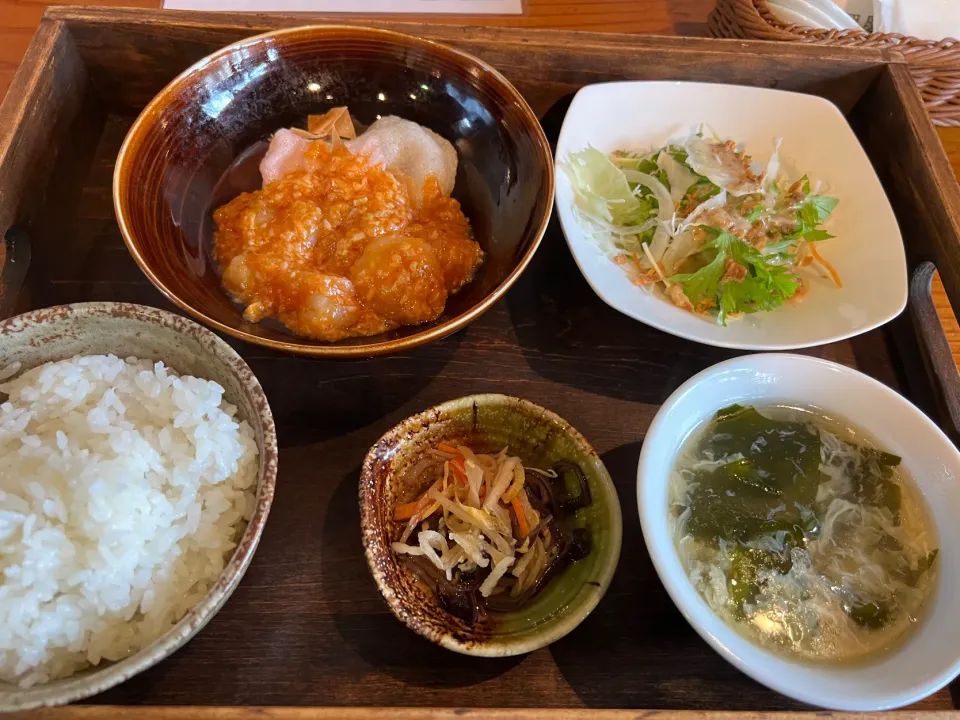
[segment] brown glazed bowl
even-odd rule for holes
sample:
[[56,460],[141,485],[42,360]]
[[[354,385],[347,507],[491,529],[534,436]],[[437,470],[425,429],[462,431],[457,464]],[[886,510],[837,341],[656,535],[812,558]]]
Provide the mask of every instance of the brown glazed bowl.
[[237,545],[217,582],[213,584],[206,596],[163,635],[149,645],[117,662],[101,664],[68,677],[25,689],[0,681],[0,713],[73,702],[111,688],[170,656],[191,639],[218,612],[240,582],[253,557],[273,502],[278,462],[277,440],[273,417],[262,387],[244,360],[220,337],[181,315],[145,306],[111,302],[91,302],[36,310],[0,322],[0,371],[19,361],[22,371],[78,355],[103,354],[161,360],[179,373],[216,381],[224,388],[224,397],[252,427],[260,454],[254,513],[237,541]]
[[[450,400],[410,417],[389,431],[369,450],[362,467],[359,494],[362,532],[366,557],[373,577],[394,615],[417,633],[451,651],[488,658],[525,654],[554,642],[574,630],[599,603],[610,584],[618,562],[622,538],[622,514],[617,492],[606,467],[586,439],[570,424],[547,409],[523,399],[499,394],[481,394]],[[428,587],[390,547],[398,539],[403,527],[392,519],[396,504],[413,500],[423,488],[410,486],[409,470],[440,442],[466,445],[480,452],[496,452],[506,446],[530,466],[546,468],[561,460],[577,463],[588,480],[592,502],[574,513],[572,524],[587,531],[591,545],[591,554],[565,568],[519,609],[493,614],[481,623],[471,625],[443,610],[432,587]]]
[[[129,251],[150,280],[175,304],[206,324],[244,340],[286,352],[323,357],[376,356],[408,349],[447,335],[468,325],[502,296],[529,263],[546,228],[553,204],[554,174],[551,151],[538,120],[517,90],[497,71],[476,58],[437,43],[386,30],[340,26],[314,26],[275,31],[228,46],[187,69],[153,99],[133,125],[119,153],[113,184],[115,212]],[[220,287],[218,268],[212,257],[212,211],[240,193],[261,187],[256,157],[245,175],[220,184],[223,174],[242,153],[264,153],[268,137],[279,128],[305,124],[306,117],[345,104],[361,124],[391,113],[422,124],[449,139],[457,149],[459,164],[454,193],[488,257],[472,282],[448,299],[443,315],[432,323],[398,329],[378,336],[327,343],[298,337],[274,320],[253,324],[244,321],[239,308]]]

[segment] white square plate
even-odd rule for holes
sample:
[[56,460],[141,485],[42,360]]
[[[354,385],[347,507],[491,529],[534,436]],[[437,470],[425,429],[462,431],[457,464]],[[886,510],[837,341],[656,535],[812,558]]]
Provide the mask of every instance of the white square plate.
[[835,105],[817,96],[752,87],[685,82],[618,82],[586,86],[577,93],[565,117],[557,146],[556,161],[559,169],[569,155],[590,145],[606,153],[619,149],[647,150],[684,138],[704,123],[720,136],[743,144],[756,163],[766,164],[776,138],[783,138],[780,154],[783,169],[791,180],[804,174],[821,183],[821,193],[838,198],[840,202],[824,229],[837,237],[818,244],[818,250],[837,270],[843,283],[842,289],[808,272],[809,290],[804,298],[770,312],[752,314],[721,327],[710,318],[694,315],[632,284],[623,272],[586,238],[575,215],[573,191],[565,172],[557,172],[556,207],[569,247],[584,277],[601,299],[620,312],[666,332],[698,342],[721,347],[757,350],[785,350],[814,346],[848,338],[880,326],[897,316],[906,306],[908,287],[905,253],[896,218],[873,167],[843,115]]

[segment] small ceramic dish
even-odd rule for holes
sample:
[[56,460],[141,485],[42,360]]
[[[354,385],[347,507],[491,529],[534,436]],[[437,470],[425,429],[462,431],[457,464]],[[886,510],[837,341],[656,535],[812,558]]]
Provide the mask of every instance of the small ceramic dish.
[[[487,394],[466,397],[443,403],[411,417],[386,433],[369,451],[363,465],[360,483],[361,524],[367,560],[377,585],[395,615],[417,633],[448,649],[468,655],[501,656],[523,654],[545,646],[570,633],[597,605],[610,584],[619,557],[622,532],[620,503],[610,476],[594,450],[578,431],[552,412],[529,401],[503,395]],[[472,626],[442,610],[434,594],[390,547],[404,529],[392,519],[396,504],[409,501],[423,489],[404,486],[407,472],[429,449],[442,442],[495,452],[507,446],[528,465],[545,468],[562,459],[577,463],[587,477],[592,497],[592,504],[575,512],[574,526],[586,528],[593,548],[587,557],[566,567],[518,611],[490,614],[488,620]]]
[[211,332],[184,317],[150,307],[122,303],[94,302],[37,310],[0,322],[0,358],[4,367],[19,361],[23,370],[77,355],[103,354],[161,360],[179,373],[217,381],[224,389],[224,399],[237,407],[239,417],[246,420],[254,431],[259,451],[259,468],[254,511],[218,581],[211,588],[207,595],[170,629],[151,644],[120,661],[102,664],[66,678],[24,689],[0,682],[0,712],[70,703],[107,690],[163,660],[183,646],[212,619],[238,586],[252,559],[265,524],[274,495],[278,460],[277,437],[268,401],[258,381],[244,360],[224,341]]
[[757,163],[766,164],[776,138],[783,138],[779,156],[786,174],[797,180],[803,173],[822,184],[822,192],[840,200],[825,229],[837,237],[818,245],[819,251],[838,271],[844,287],[810,274],[808,291],[800,302],[791,302],[771,312],[759,312],[721,326],[708,317],[696,315],[638,287],[586,237],[575,214],[573,190],[565,172],[559,172],[556,197],[557,210],[568,245],[584,277],[601,299],[622,313],[661,330],[697,342],[722,347],[758,350],[784,350],[820,345],[860,334],[888,322],[904,309],[907,298],[907,275],[904,249],[896,218],[873,167],[842,113],[830,101],[811,95],[743,86],[677,82],[621,82],[586,86],[576,94],[565,118],[557,144],[556,161],[559,168],[571,154],[591,145],[605,153],[620,149],[650,150],[689,136],[704,123],[721,137],[741,143]]
[[[640,519],[647,548],[664,586],[689,623],[721,656],[762,684],[802,702],[837,710],[863,712],[885,710],[914,703],[944,687],[960,673],[960,623],[956,622],[960,582],[960,454],[943,432],[924,414],[892,389],[854,370],[830,362],[806,356],[773,354],[736,358],[708,368],[685,383],[663,404],[647,433],[639,461],[637,485]],[[819,408],[829,415],[844,418],[886,450],[902,457],[903,466],[923,495],[939,534],[938,582],[915,629],[898,648],[863,663],[844,665],[798,662],[759,648],[715,614],[690,582],[678,555],[669,523],[668,482],[681,445],[721,409],[733,404],[785,404]]]
[[[554,173],[549,144],[535,114],[517,90],[497,71],[475,57],[431,41],[381,29],[341,26],[314,26],[278,30],[227,46],[187,69],[152,100],[132,126],[118,155],[113,184],[114,205],[119,226],[130,253],[151,282],[180,308],[206,324],[240,339],[285,352],[322,357],[368,357],[406,350],[457,331],[476,319],[505,293],[529,263],[547,227],[552,208]],[[471,282],[449,297],[442,315],[436,321],[397,329],[378,336],[351,338],[331,343],[299,337],[276,321],[245,322],[240,308],[220,286],[220,271],[213,257],[213,211],[245,191],[258,190],[262,183],[257,167],[271,135],[280,128],[305,125],[307,117],[339,106],[347,106],[356,120],[366,126],[382,116],[396,115],[419,123],[448,139],[457,150],[458,166],[454,195],[487,257]],[[246,171],[225,177],[226,171],[243,155]]]

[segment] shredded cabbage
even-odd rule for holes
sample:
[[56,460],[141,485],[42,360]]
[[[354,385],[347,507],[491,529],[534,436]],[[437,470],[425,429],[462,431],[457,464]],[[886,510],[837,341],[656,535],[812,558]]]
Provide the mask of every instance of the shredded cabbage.
[[782,138],[777,138],[774,143],[774,148],[765,170],[762,180],[762,184],[766,189],[771,183],[775,184],[778,178],[780,171],[780,162],[779,153],[782,142]]
[[[394,511],[394,521],[406,523],[401,540],[390,544],[395,553],[423,558],[442,573],[455,586],[464,582],[463,591],[470,594],[470,603],[474,603],[473,590],[482,580],[481,593],[484,597],[510,592],[514,597],[523,589],[535,591],[560,553],[558,539],[565,537],[548,514],[543,521],[531,501],[533,497],[538,507],[549,502],[554,490],[543,488],[542,479],[533,480],[522,464],[519,458],[509,455],[506,447],[498,455],[476,454],[468,448],[439,443],[437,451],[427,453],[428,462],[414,464],[414,480],[425,485],[431,477],[434,482],[413,501],[398,503]],[[445,593],[453,592],[448,584],[438,583],[437,592],[441,603],[446,605]],[[511,567],[520,567],[520,575],[498,584]],[[583,538],[576,535],[572,541],[584,552]],[[553,480],[558,477],[554,470],[539,473]],[[407,544],[407,538],[414,530],[417,534],[415,544]],[[463,605],[454,603],[451,607],[467,612]],[[456,615],[467,622],[474,622],[468,616]],[[535,494],[528,496],[527,487]]]
[[466,554],[463,547],[455,545],[448,548],[441,557],[441,562],[447,580],[452,580],[452,572],[455,567],[466,559]]
[[423,553],[438,569],[443,570],[444,566],[437,551],[445,552],[449,549],[446,540],[439,532],[430,530],[421,530],[418,536],[418,540],[420,548]]
[[674,275],[684,260],[699,251],[699,247],[696,242],[694,232],[688,228],[674,237],[670,244],[663,253],[660,261],[664,272],[667,276]]
[[679,162],[668,152],[664,150],[659,153],[656,160],[658,167],[666,173],[671,197],[673,204],[679,203],[687,193],[691,186],[701,178],[686,165]]
[[514,562],[514,558],[512,557],[505,557],[495,564],[493,569],[480,586],[480,592],[482,596],[489,597],[497,584],[505,574],[509,568]]
[[624,225],[634,216],[640,204],[632,192],[626,179],[621,171],[605,154],[594,148],[589,147],[583,151],[573,154],[563,166],[578,192],[578,205],[592,215],[615,225]]
[[641,237],[657,226],[658,217],[651,213],[651,203],[643,203],[631,189],[621,169],[608,157],[594,148],[589,147],[581,152],[572,154],[561,166],[569,177],[575,192],[575,211],[583,224],[588,237],[605,254],[612,257],[626,252],[635,255],[641,254]]
[[709,140],[694,134],[686,141],[685,148],[688,154],[688,163],[695,172],[707,178],[715,185],[732,195],[739,196],[761,192],[762,186],[758,179],[752,177],[747,159],[723,142]]
[[519,461],[515,458],[509,458],[501,467],[497,475],[492,488],[488,492],[483,504],[484,510],[489,510],[496,506],[504,493],[514,478],[515,468]]
[[475,461],[468,458],[465,462],[466,471],[469,488],[469,503],[475,507],[480,505],[479,491],[483,481],[484,475],[484,471]]
[[694,226],[700,224],[700,219],[710,211],[725,207],[728,202],[728,197],[726,191],[722,191],[696,206],[683,222],[680,224],[679,231],[681,233]]
[[390,547],[396,552],[400,554],[405,554],[413,556],[419,556],[424,554],[423,550],[416,546],[411,546],[401,542],[393,542]]
[[472,534],[451,532],[449,535],[450,539],[459,545],[468,558],[479,567],[487,567],[489,563],[489,559],[483,555],[481,538]]
[[625,179],[643,186],[651,192],[658,203],[657,210],[657,220],[664,225],[670,224],[674,215],[674,207],[670,192],[665,185],[652,175],[631,169],[621,169],[621,173]]

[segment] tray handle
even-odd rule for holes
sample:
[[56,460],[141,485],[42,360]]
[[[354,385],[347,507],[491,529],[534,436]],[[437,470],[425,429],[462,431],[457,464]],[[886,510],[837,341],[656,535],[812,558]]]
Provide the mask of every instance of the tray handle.
[[950,423],[945,429],[955,442],[960,441],[960,374],[933,300],[933,280],[936,269],[934,263],[928,261],[920,264],[914,272],[910,282],[910,305],[913,322],[918,338],[921,355],[935,395],[935,401],[942,418]]
[[0,320],[13,316],[18,294],[26,277],[31,259],[31,244],[29,236],[25,229],[20,226],[12,226],[4,235],[4,245],[2,261],[0,268]]

